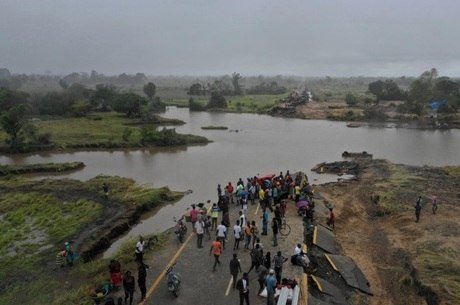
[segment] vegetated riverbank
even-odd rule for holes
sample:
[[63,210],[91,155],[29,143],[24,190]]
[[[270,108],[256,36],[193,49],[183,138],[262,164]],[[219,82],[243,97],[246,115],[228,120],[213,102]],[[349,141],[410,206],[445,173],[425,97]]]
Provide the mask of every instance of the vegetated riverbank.
[[[184,124],[184,122],[176,119],[163,118],[159,116],[155,116],[146,123],[138,119],[130,119],[113,112],[108,113],[94,113],[82,118],[36,118],[31,123],[36,126],[39,134],[49,134],[49,141],[46,143],[38,144],[24,143],[23,152],[45,151],[56,150],[63,151],[69,149],[94,148],[112,149],[117,148],[130,148],[174,146],[197,145],[210,143],[205,137],[194,135],[176,133],[174,129],[163,128],[162,130],[157,130],[157,126],[178,125]],[[0,142],[4,144],[7,137],[5,132],[0,130]],[[0,151],[7,152],[9,148],[5,145],[1,145]]]
[[[0,229],[3,233],[0,237],[0,300],[0,304],[74,304],[82,297],[87,297],[89,289],[102,282],[107,276],[107,260],[96,260],[84,264],[109,247],[113,240],[125,232],[138,221],[143,213],[162,204],[177,201],[183,194],[172,192],[166,187],[156,189],[137,186],[134,180],[120,177],[98,176],[85,182],[69,179],[47,179],[38,181],[11,174],[0,179]],[[73,268],[60,268],[55,265],[56,253],[63,248],[64,241],[71,241],[79,259]],[[132,245],[128,244],[119,251],[117,258],[124,262],[132,261]],[[105,198],[102,189],[103,182],[109,186],[109,198]]]
[[[316,189],[335,206],[337,219],[335,233],[346,254],[354,259],[363,271],[369,281],[375,295],[371,298],[358,295],[355,300],[355,304],[458,304],[460,300],[460,244],[459,231],[460,207],[458,203],[460,196],[460,167],[419,167],[394,164],[384,160],[372,160],[368,158],[354,159],[356,179],[316,186]],[[414,204],[418,196],[422,196],[423,205],[420,223],[415,222]],[[439,207],[435,215],[431,209],[431,195],[438,196]],[[337,168],[340,164],[336,163],[330,168]]]
[[292,108],[273,108],[270,113],[275,116],[299,118],[302,119],[321,119],[337,121],[356,122],[363,126],[367,125],[380,126],[384,127],[389,126],[403,128],[426,129],[439,129],[460,128],[460,113],[448,114],[427,115],[419,117],[415,115],[408,115],[400,114],[396,111],[396,107],[395,103],[387,102],[380,104],[379,109],[380,117],[367,117],[364,115],[365,107],[350,107],[344,102],[320,102],[315,101]]

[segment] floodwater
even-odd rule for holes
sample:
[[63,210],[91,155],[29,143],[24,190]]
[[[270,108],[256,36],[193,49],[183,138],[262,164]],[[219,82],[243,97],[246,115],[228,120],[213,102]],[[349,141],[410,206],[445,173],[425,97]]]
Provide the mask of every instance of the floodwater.
[[[223,186],[231,180],[235,184],[238,178],[245,178],[259,174],[289,170],[293,172],[300,170],[306,172],[313,184],[337,180],[335,175],[318,175],[310,172],[311,167],[321,162],[340,160],[342,151],[365,151],[374,154],[374,158],[384,158],[396,163],[415,165],[451,165],[460,164],[460,130],[426,130],[364,127],[358,128],[347,128],[346,123],[320,120],[301,120],[250,114],[191,112],[186,108],[169,107],[163,116],[184,120],[186,124],[176,128],[177,132],[203,135],[214,142],[207,145],[175,149],[147,150],[82,151],[62,153],[45,153],[16,156],[0,156],[0,164],[14,164],[81,161],[87,165],[84,169],[59,176],[85,180],[100,174],[121,176],[133,178],[139,183],[156,187],[168,186],[173,190],[181,191],[192,190],[193,192],[178,202],[161,208],[156,214],[144,220],[113,245],[105,255],[109,255],[127,238],[139,235],[164,231],[174,225],[172,218],[181,215],[191,204],[208,200],[216,201],[217,193],[216,189],[218,182]],[[201,126],[226,126],[230,130],[202,130]]]

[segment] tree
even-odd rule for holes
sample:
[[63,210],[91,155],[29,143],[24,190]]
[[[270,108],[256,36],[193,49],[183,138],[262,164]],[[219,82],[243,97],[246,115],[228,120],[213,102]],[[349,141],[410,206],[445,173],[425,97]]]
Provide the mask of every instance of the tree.
[[423,112],[425,107],[429,102],[432,95],[432,91],[430,82],[426,81],[426,79],[420,78],[411,83],[410,88],[409,94],[411,99],[410,104],[411,107],[409,107],[410,111],[420,116]]
[[441,77],[436,80],[436,81],[433,87],[433,99],[447,99],[454,98],[460,95],[460,88],[459,84],[453,81],[448,77]]
[[17,91],[5,88],[0,88],[0,111],[8,110],[9,109],[15,106],[22,104],[27,104],[29,95],[25,92]]
[[197,101],[195,101],[191,96],[189,99],[189,110],[192,111],[203,111],[204,109],[203,105]]
[[152,100],[155,95],[156,91],[156,85],[153,83],[152,82],[148,82],[143,88],[143,92],[148,96],[149,100]]
[[217,108],[227,108],[227,103],[225,98],[221,93],[217,91],[213,91],[211,94],[211,96],[207,105],[206,108],[210,109]]
[[346,94],[345,100],[348,106],[356,106],[358,104],[358,100],[356,96],[350,92]]
[[141,106],[145,105],[149,102],[145,98],[134,93],[125,93],[117,96],[114,100],[112,104],[112,108],[117,112],[126,114],[127,117],[140,116],[141,110]]
[[391,80],[381,81],[383,80],[377,80],[379,81],[372,82],[368,84],[368,88],[369,92],[375,95],[378,101],[381,100],[398,100],[404,98],[404,94],[399,87],[395,81]]
[[241,75],[238,73],[234,72],[232,75],[232,84],[234,88],[233,94],[236,95],[242,95],[242,89],[239,83],[239,80],[242,79]]
[[201,95],[205,95],[205,88],[199,83],[195,83],[191,85],[191,86],[187,92],[188,95],[195,95],[199,96]]
[[96,86],[96,90],[93,95],[91,101],[92,106],[98,110],[101,111],[107,111],[109,106],[117,95],[117,87],[111,84],[97,84]]
[[69,86],[66,80],[64,79],[60,79],[59,82],[60,87],[64,90],[66,90]]
[[384,97],[384,91],[385,93],[384,86],[384,82],[380,80],[374,82],[372,82],[368,84],[368,91],[376,96],[377,100],[380,100],[383,95]]
[[78,117],[83,117],[87,115],[91,110],[91,105],[88,101],[84,100],[79,100],[81,101],[77,101],[71,105],[71,111],[73,116]]
[[21,131],[27,123],[26,116],[26,107],[24,104],[20,104],[11,108],[3,113],[0,120],[1,125],[5,131],[9,135],[9,139],[7,141],[10,145],[10,149],[15,152],[20,150],[23,140],[21,136]]

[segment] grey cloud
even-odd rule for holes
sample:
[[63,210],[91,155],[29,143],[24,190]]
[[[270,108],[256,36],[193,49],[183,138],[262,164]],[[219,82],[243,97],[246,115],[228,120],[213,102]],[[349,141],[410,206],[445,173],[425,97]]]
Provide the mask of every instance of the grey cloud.
[[94,1],[87,0],[59,1],[23,1],[3,0],[0,4],[0,64],[15,72],[41,72],[48,70],[58,73],[95,70],[107,74],[142,72],[149,74],[222,74],[237,71],[243,74],[292,74],[313,76],[332,75],[342,76],[357,75],[416,75],[432,67],[437,67],[442,74],[460,76],[460,20],[456,15],[460,8],[460,2],[449,0],[439,1],[412,0],[400,1],[349,0],[283,1],[268,0],[262,1],[125,1],[118,0]]

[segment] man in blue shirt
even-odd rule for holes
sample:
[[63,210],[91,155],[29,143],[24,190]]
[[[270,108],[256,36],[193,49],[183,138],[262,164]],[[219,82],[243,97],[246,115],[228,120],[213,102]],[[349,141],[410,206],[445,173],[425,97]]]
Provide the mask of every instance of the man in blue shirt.
[[273,269],[270,269],[269,274],[266,278],[265,280],[265,284],[267,291],[267,305],[275,305],[275,299],[274,301],[275,292],[277,284],[277,281],[274,274],[275,273]]

